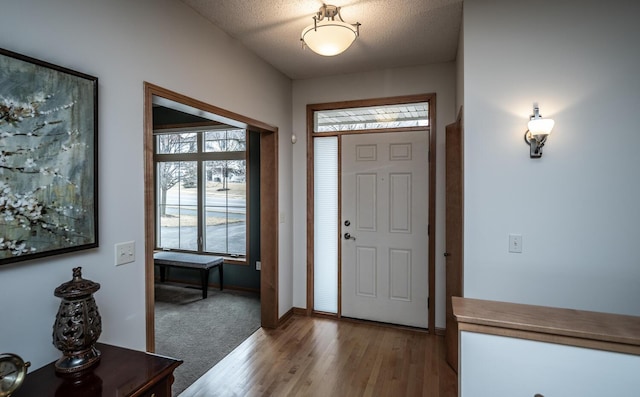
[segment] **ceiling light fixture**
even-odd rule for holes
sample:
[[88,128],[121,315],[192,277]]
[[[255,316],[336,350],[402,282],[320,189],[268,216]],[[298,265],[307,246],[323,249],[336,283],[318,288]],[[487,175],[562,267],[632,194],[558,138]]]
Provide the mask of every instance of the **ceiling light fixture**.
[[[304,48],[306,46],[319,55],[328,56],[335,56],[347,50],[359,35],[359,29],[360,23],[351,24],[344,22],[340,14],[340,7],[324,4],[320,8],[317,14],[313,17],[314,23],[302,30],[301,39]],[[338,15],[339,21],[334,19]]]

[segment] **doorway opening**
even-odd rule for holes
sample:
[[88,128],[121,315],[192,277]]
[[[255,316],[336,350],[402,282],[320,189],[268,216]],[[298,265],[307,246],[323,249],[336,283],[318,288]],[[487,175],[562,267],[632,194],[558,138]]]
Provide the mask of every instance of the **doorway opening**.
[[[402,311],[401,304],[419,301],[420,305],[413,308],[421,318],[419,324],[404,324],[432,330],[435,324],[435,299],[428,299],[435,294],[435,94],[418,95],[307,105],[307,193],[307,313],[403,324],[393,315],[386,318],[369,315],[377,312],[377,303],[386,305],[389,312]],[[352,297],[359,301],[356,312],[369,314],[353,315]],[[354,172],[348,171],[350,158],[359,163]],[[404,236],[414,235],[404,242],[386,244]],[[326,290],[321,284],[327,279],[330,285]],[[369,308],[358,306],[370,300]],[[414,164],[411,169],[401,168],[409,163]],[[379,163],[384,156],[386,163]]]
[[[144,104],[144,146],[145,240],[145,285],[146,307],[146,347],[149,352],[155,352],[155,320],[154,316],[155,300],[154,290],[155,276],[153,253],[158,246],[156,242],[156,234],[158,230],[156,223],[156,214],[158,207],[156,203],[156,172],[154,164],[154,129],[153,110],[154,106],[163,106],[185,114],[195,116],[236,128],[254,132],[259,143],[259,232],[259,258],[251,258],[251,251],[246,252],[247,263],[256,259],[261,261],[260,281],[260,323],[262,327],[275,328],[278,324],[278,274],[278,222],[277,218],[278,208],[278,190],[277,167],[278,159],[277,128],[258,121],[205,103],[149,83],[144,82],[145,97]],[[246,235],[250,236],[252,232],[248,230]]]

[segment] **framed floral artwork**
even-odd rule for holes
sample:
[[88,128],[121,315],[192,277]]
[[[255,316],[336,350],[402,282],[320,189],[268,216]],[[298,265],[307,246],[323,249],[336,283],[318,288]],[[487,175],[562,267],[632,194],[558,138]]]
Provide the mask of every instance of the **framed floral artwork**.
[[98,78],[9,51],[0,48],[0,265],[98,247],[98,128]]

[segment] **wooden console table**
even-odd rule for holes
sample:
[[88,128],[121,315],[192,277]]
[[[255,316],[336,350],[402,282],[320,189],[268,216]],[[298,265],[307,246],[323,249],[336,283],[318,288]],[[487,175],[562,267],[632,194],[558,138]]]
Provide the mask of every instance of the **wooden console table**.
[[101,359],[98,365],[78,383],[63,379],[56,374],[53,363],[28,374],[23,385],[11,397],[171,397],[171,386],[173,382],[173,372],[183,361],[139,351],[99,343],[95,346],[101,353]]
[[163,251],[154,253],[154,264],[160,266],[160,276],[161,282],[165,282],[165,270],[166,266],[200,270],[202,294],[203,299],[207,298],[207,293],[210,269],[217,266],[220,280],[220,290],[223,290],[223,266],[224,262],[223,257],[176,252]]

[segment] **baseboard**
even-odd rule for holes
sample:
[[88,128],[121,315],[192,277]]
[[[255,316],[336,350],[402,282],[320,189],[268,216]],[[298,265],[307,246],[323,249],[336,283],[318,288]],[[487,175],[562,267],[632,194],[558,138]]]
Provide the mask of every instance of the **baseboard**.
[[311,315],[305,308],[293,307],[282,316],[279,318],[278,322],[278,326],[280,325],[293,316],[296,316],[307,317]]
[[309,314],[307,310],[308,309],[295,307],[292,309],[294,315],[303,316],[308,316]]
[[442,328],[435,327],[434,330],[435,335],[440,336],[445,336],[446,329]]
[[280,326],[294,315],[294,309],[292,308],[279,318],[277,324],[276,328]]

